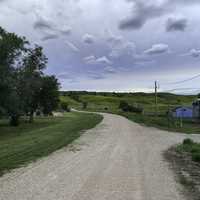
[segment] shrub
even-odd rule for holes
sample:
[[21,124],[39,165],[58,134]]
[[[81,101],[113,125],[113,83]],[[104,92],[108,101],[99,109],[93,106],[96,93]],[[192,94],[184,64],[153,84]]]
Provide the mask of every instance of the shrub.
[[120,101],[119,108],[119,109],[126,110],[128,107],[129,106],[127,102],[125,101]]
[[183,144],[186,145],[190,145],[194,143],[193,140],[192,140],[188,138],[186,139],[184,139]]
[[87,109],[88,103],[89,102],[82,102],[82,107],[83,109]]
[[120,103],[119,108],[123,110],[124,112],[128,112],[141,113],[143,112],[143,108],[139,107],[137,107],[130,105],[125,101],[120,101]]
[[192,156],[192,160],[196,162],[200,162],[200,153],[193,153]]
[[70,110],[69,106],[67,102],[61,102],[60,105],[61,109],[67,112],[70,112]]

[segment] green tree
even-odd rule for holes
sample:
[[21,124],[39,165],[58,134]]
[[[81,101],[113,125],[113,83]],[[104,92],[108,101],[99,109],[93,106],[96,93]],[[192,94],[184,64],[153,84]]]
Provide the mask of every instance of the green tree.
[[43,54],[43,50],[42,47],[36,45],[34,49],[29,49],[23,60],[23,63],[21,69],[20,67],[19,76],[19,88],[21,100],[23,105],[23,109],[26,114],[29,115],[29,122],[33,122],[33,115],[36,110],[39,106],[40,102],[40,97],[43,84],[43,75],[44,77],[43,70],[46,68],[47,60],[46,56]]
[[23,52],[26,52],[26,47],[25,47],[28,43],[24,37],[20,37],[13,33],[9,33],[4,30],[4,29],[0,27],[0,110],[1,114],[6,114],[10,116],[10,121],[11,125],[18,125],[18,121],[20,112],[20,100],[17,88],[17,68],[20,63],[20,62]]
[[43,77],[42,78],[42,85],[41,87],[39,100],[40,102],[40,106],[42,109],[44,114],[47,115],[49,114],[58,107],[59,101],[59,85],[58,80],[54,77],[56,76],[45,76]]

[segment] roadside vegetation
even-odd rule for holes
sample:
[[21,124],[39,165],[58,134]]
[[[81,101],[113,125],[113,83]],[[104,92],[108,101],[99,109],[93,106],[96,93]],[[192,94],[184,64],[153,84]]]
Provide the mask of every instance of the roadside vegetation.
[[12,126],[18,126],[20,121],[20,117],[27,116],[29,123],[32,123],[34,119],[34,113],[42,113],[45,115],[50,115],[52,111],[58,108],[59,102],[59,84],[57,78],[54,76],[45,74],[44,71],[47,67],[47,63],[48,59],[43,52],[43,48],[37,45],[31,45],[25,37],[21,37],[14,33],[10,33],[0,27],[0,96],[0,117],[3,118],[9,119],[9,124]]
[[[69,106],[79,110],[83,110],[105,112],[117,114],[121,115],[135,122],[143,124],[143,125],[150,126],[166,130],[186,133],[190,134],[193,133],[197,134],[200,133],[200,124],[198,119],[180,119],[171,117],[168,113],[168,111],[176,107],[181,106],[191,106],[193,101],[198,97],[194,95],[178,95],[167,93],[158,93],[158,111],[155,115],[155,97],[153,93],[148,94],[144,93],[114,93],[92,92],[83,92],[61,92],[60,97],[61,101],[67,101]],[[82,105],[85,103],[85,106]]]
[[196,143],[194,142],[190,139],[185,139],[182,144],[180,144],[171,148],[164,153],[165,158],[169,161],[170,164],[176,175],[177,179],[184,187],[183,193],[185,194],[188,199],[189,200],[199,200],[200,194],[200,147],[200,143]]
[[192,161],[197,162],[200,164],[200,143],[196,143],[192,141],[194,140],[189,139],[185,139],[182,144],[178,145],[177,148],[177,152],[182,153],[187,153],[189,157],[190,156],[192,160]]
[[102,116],[94,114],[78,113],[73,112],[69,113],[65,113],[63,117],[36,117],[34,123],[27,123],[21,118],[20,125],[16,127],[9,126],[6,120],[0,120],[0,175],[11,169],[21,166],[37,159],[43,156],[46,156],[54,151],[63,147],[70,143],[77,138],[82,134],[84,130],[89,129],[94,127],[102,120]]

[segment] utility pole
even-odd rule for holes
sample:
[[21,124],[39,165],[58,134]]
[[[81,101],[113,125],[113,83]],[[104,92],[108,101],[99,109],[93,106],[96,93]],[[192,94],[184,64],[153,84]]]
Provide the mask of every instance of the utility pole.
[[158,111],[157,104],[158,103],[157,98],[157,92],[158,88],[157,81],[155,81],[155,114],[157,117],[158,112],[157,114]]

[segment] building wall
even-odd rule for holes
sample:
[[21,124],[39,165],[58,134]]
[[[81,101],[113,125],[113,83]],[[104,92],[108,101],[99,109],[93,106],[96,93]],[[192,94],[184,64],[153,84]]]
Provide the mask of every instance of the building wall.
[[178,118],[182,117],[180,118],[192,118],[193,116],[193,112],[192,108],[187,108],[181,107],[183,108],[177,108],[175,112],[174,110],[173,116]]

